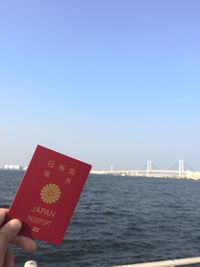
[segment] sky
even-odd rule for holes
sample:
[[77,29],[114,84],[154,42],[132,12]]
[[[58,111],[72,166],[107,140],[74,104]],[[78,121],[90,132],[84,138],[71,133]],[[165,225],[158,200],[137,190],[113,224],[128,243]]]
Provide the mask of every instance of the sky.
[[200,18],[200,1],[196,0],[77,0],[70,1],[64,0],[25,0],[11,1],[1,0],[0,6],[0,164],[15,164],[28,165],[37,143],[91,164],[95,170],[109,169],[111,165],[116,169],[125,169],[144,168],[148,159],[161,168],[170,168],[181,159],[195,170],[200,170]]

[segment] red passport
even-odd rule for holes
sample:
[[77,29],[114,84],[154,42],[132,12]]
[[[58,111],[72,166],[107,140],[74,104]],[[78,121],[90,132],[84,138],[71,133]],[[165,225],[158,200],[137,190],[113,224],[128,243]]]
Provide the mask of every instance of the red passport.
[[34,153],[30,163],[23,177],[20,185],[14,198],[8,213],[8,220],[16,218],[22,221],[23,225],[20,235],[24,235],[25,236],[55,244],[59,244],[62,242],[64,235],[73,213],[91,168],[91,165],[85,163],[38,145]]

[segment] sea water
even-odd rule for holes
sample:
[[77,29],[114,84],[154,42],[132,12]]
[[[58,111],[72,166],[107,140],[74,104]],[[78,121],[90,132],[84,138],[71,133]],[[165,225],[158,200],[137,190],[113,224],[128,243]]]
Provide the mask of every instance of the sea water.
[[[92,266],[99,267],[168,259],[199,256],[200,254],[200,181],[180,179],[133,177],[128,177],[96,175],[90,175],[82,194],[62,244],[58,246],[52,245],[37,241],[38,245],[38,251],[33,254],[27,254],[19,249],[13,248],[16,255],[16,267],[23,266],[24,262],[31,259],[36,260],[40,266],[57,267],[65,266],[76,267],[85,267]],[[24,172],[16,171],[6,171],[0,170],[0,207],[9,207],[22,176]]]

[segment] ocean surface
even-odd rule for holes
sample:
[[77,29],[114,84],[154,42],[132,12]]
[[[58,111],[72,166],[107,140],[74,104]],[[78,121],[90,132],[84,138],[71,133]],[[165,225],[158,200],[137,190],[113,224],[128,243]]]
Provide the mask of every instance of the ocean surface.
[[[176,258],[200,256],[200,181],[177,179],[167,179],[136,177],[126,177],[95,175],[90,175],[81,196],[71,222],[61,246],[50,245],[42,242],[38,242],[38,251],[34,254],[28,254],[23,252],[19,249],[13,248],[16,254],[16,266],[23,266],[24,262],[31,259],[36,260],[40,266],[57,267],[65,266],[72,267],[87,267],[91,266],[100,267],[104,267],[132,263],[170,259]],[[24,172],[16,171],[6,171],[0,170],[0,207],[9,207],[22,176]]]

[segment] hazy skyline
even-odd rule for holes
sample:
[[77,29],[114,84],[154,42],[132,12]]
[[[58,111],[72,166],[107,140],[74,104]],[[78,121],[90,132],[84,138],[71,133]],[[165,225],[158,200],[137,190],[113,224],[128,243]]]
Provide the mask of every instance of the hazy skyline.
[[199,105],[200,95],[200,18],[199,14],[200,2],[196,0],[138,1],[127,0],[123,1],[112,0],[82,1],[46,1],[1,1],[0,8],[0,110],[1,115],[0,138],[0,165],[5,163],[27,165],[37,144],[42,145],[92,164],[94,169],[108,169],[112,164],[115,169],[139,168],[145,165],[148,158],[159,167],[170,167],[182,159],[194,169],[200,170],[200,135],[200,109]]

